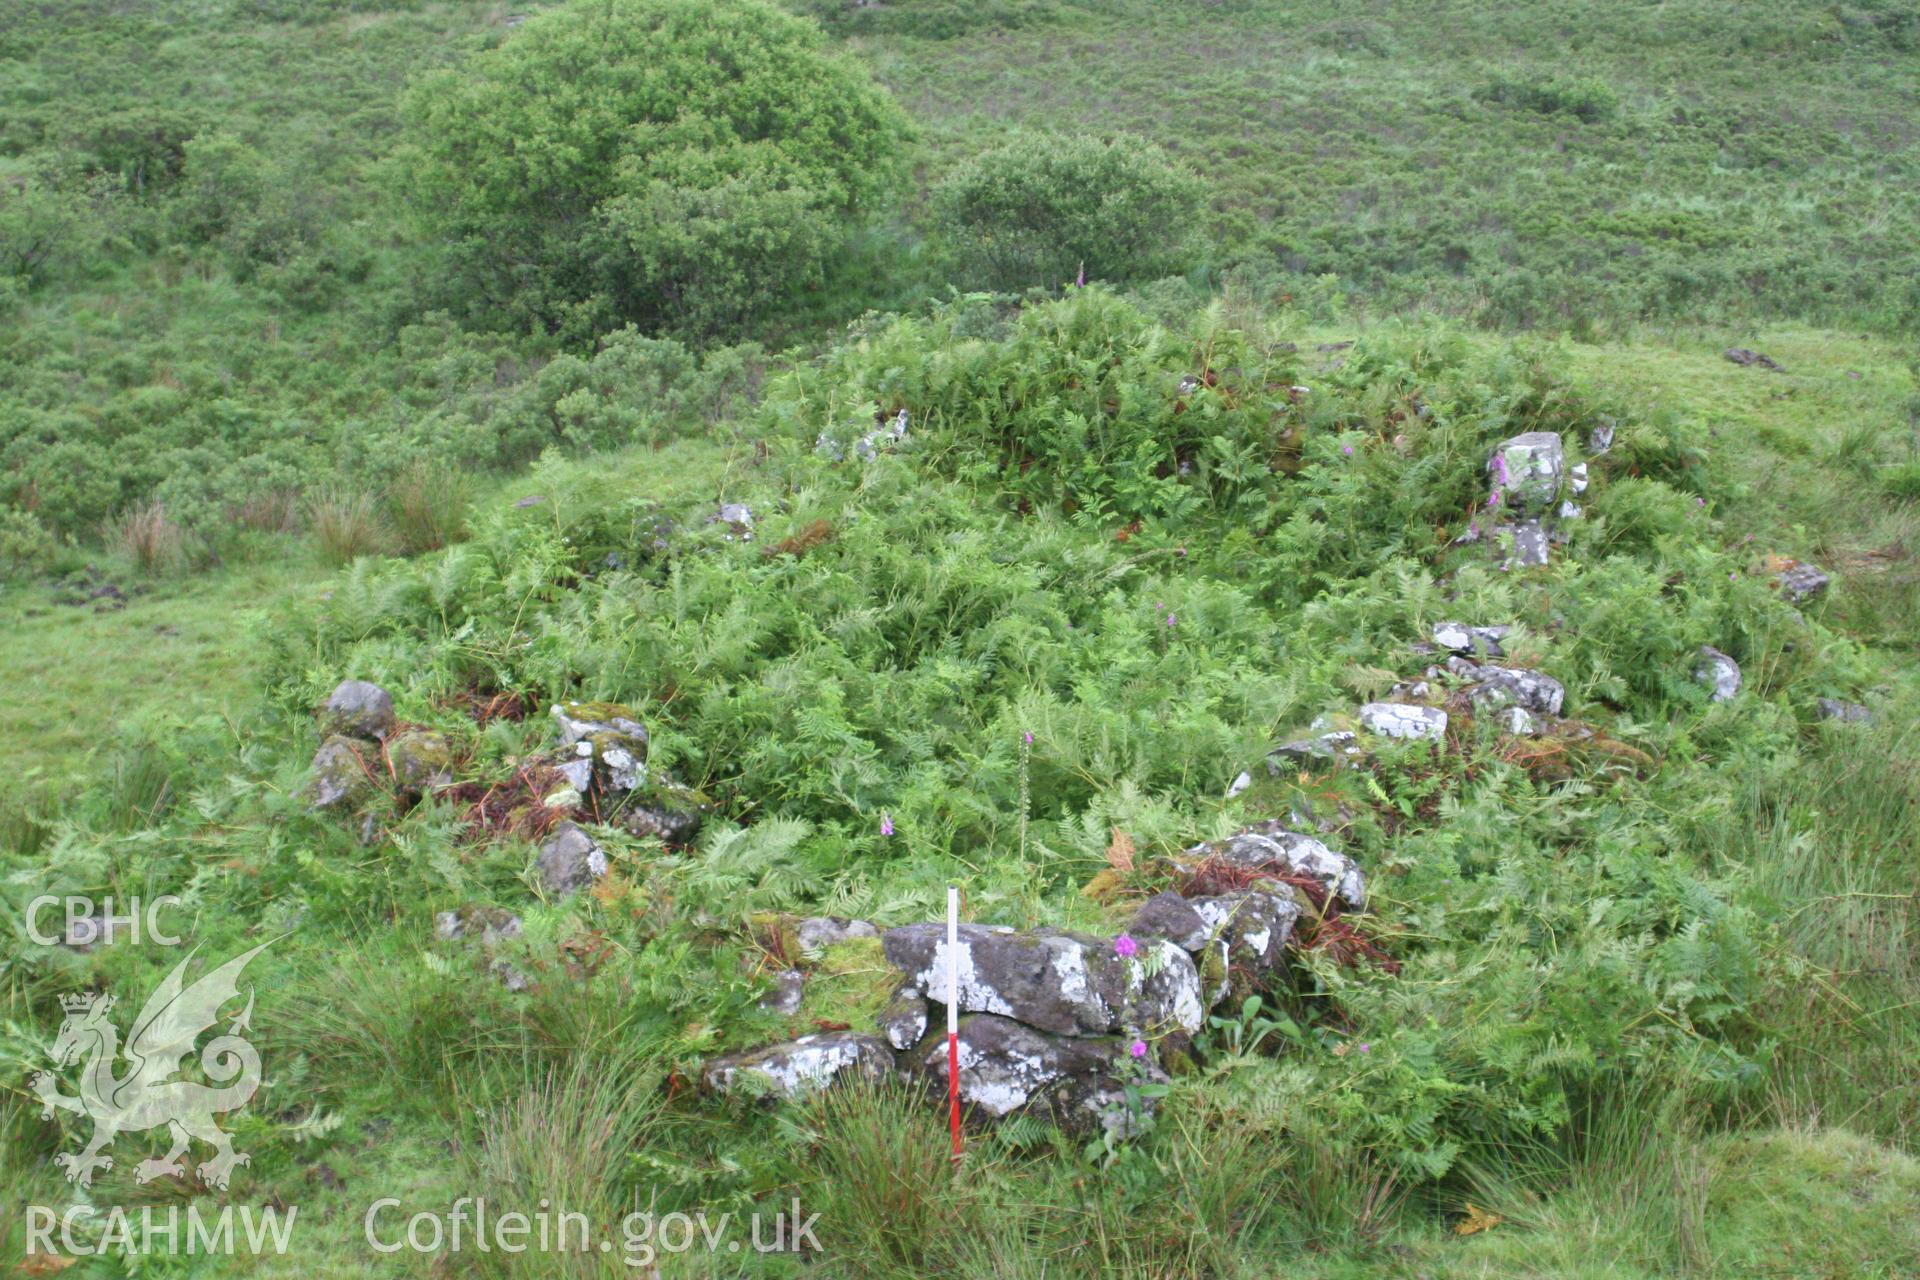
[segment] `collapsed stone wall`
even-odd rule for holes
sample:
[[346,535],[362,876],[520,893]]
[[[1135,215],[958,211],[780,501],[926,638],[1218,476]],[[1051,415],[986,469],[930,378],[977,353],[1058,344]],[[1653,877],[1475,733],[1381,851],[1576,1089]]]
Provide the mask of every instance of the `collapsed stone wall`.
[[[1138,907],[1125,931],[1113,937],[967,923],[950,955],[943,924],[928,922],[883,929],[868,921],[815,917],[793,929],[802,965],[778,974],[764,1007],[792,1015],[806,998],[807,962],[852,939],[875,939],[894,976],[891,997],[868,1026],[825,1031],[713,1059],[702,1074],[709,1091],[788,1100],[846,1079],[900,1077],[946,1093],[943,1002],[949,965],[959,966],[961,1098],[976,1120],[1037,1111],[1070,1128],[1130,1132],[1151,1108],[1153,1096],[1128,1086],[1165,1082],[1217,1005],[1234,993],[1267,989],[1287,963],[1304,915],[1318,922],[1366,908],[1361,868],[1322,841],[1332,825],[1295,813],[1285,822],[1260,823],[1185,851],[1168,870],[1185,891],[1164,890]],[[1490,721],[1502,735],[1593,739],[1593,728],[1565,716],[1567,690],[1549,674],[1503,663],[1510,623],[1448,621],[1436,625],[1414,651],[1432,660],[1422,673],[1348,715],[1328,715],[1269,755],[1268,772],[1346,765],[1392,741],[1443,740],[1464,720]],[[531,801],[550,819],[534,868],[539,889],[556,901],[595,885],[609,874],[608,859],[587,826],[598,823],[677,846],[693,840],[710,805],[698,794],[648,770],[648,730],[631,709],[614,703],[564,702],[551,707],[557,745],[537,763],[554,786]],[[323,711],[309,799],[316,809],[362,816],[364,840],[373,838],[368,801],[384,787],[406,802],[448,785],[453,759],[444,734],[398,721],[387,690],[351,679],[337,687]],[[1555,433],[1529,431],[1492,450],[1485,513],[1457,542],[1490,545],[1505,570],[1544,566],[1582,511],[1573,500],[1589,487],[1589,463],[1568,463],[1566,443]],[[514,992],[532,984],[501,952],[522,933],[520,917],[499,907],[471,906],[439,914],[435,931],[444,942],[480,945],[495,976]],[[1703,642],[1692,674],[1717,702],[1738,697],[1743,677],[1735,659]],[[1795,604],[1811,600],[1829,585],[1824,572],[1787,560],[1774,585]],[[906,438],[905,413],[883,430],[857,440],[858,453],[900,446]],[[743,540],[752,538],[752,512],[730,503],[709,518]],[[1822,699],[1816,713],[1823,719],[1857,723],[1870,713],[1858,704]],[[1605,427],[1586,442],[1594,458],[1612,447]],[[1242,772],[1228,794],[1251,785]]]

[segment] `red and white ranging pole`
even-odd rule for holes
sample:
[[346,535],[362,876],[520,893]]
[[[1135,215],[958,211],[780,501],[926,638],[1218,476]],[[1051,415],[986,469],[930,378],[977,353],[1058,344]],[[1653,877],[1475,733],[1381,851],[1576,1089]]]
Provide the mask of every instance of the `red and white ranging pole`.
[[962,1135],[959,1084],[958,1008],[959,970],[958,931],[959,889],[950,885],[948,897],[947,940],[948,972],[947,997],[947,1043],[949,1075],[949,1106],[953,1161],[957,1164],[962,1154]]

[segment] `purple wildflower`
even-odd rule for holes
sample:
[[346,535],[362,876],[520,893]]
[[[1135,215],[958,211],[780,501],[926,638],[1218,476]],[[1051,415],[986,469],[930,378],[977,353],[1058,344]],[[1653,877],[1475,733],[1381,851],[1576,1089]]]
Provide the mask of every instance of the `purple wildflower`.
[[1496,481],[1500,486],[1504,487],[1508,485],[1510,481],[1509,474],[1504,454],[1496,453],[1492,460],[1492,467]]
[[1025,731],[1022,736],[1023,744],[1031,746],[1034,740],[1033,735],[1030,731]]
[[1128,1048],[1131,1056],[1137,1059],[1145,1057],[1148,1051],[1148,1046],[1143,1040],[1135,1039]]
[[1173,613],[1168,613],[1166,620],[1166,625],[1170,628],[1177,626],[1177,615]]
[[1352,456],[1354,450],[1352,445],[1344,445],[1342,448],[1342,452],[1344,456]]
[[1369,1042],[1361,1042],[1358,1046],[1358,1051],[1363,1054],[1370,1053],[1371,1046]]
[[1084,288],[1086,284],[1086,280],[1084,268],[1084,262],[1080,262],[1076,279],[1076,287]]
[[890,818],[890,814],[883,810],[880,829],[880,834],[884,837],[891,837],[895,834],[895,830]]
[[1501,494],[1496,490],[1490,493],[1486,503],[1487,508],[1491,510],[1495,508],[1499,505]]
[[1122,958],[1131,958],[1138,953],[1138,943],[1129,934],[1121,934],[1114,941],[1114,949],[1116,954]]
[[1699,507],[1703,507],[1706,505],[1704,497],[1696,497],[1696,505]]

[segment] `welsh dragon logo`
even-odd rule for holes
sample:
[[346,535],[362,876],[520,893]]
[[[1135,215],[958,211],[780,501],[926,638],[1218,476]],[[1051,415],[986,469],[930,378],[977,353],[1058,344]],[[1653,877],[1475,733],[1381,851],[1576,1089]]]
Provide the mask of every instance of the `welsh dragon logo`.
[[[230,1023],[227,1033],[210,1040],[201,1052],[200,1067],[217,1086],[173,1079],[201,1033],[218,1022],[221,1008],[237,998],[239,976],[247,964],[271,943],[262,943],[185,987],[182,976],[192,955],[182,960],[144,1003],[123,1050],[109,1015],[115,1000],[104,993],[62,997],[65,1018],[52,1052],[56,1065],[63,1067],[84,1060],[77,1098],[59,1094],[55,1077],[45,1070],[35,1075],[32,1086],[43,1104],[42,1119],[52,1119],[56,1107],[92,1118],[95,1133],[80,1154],[62,1152],[54,1158],[70,1182],[89,1187],[96,1169],[111,1169],[112,1158],[102,1154],[118,1134],[169,1126],[172,1144],[163,1159],[141,1161],[135,1179],[144,1184],[164,1175],[185,1175],[182,1160],[194,1138],[214,1147],[214,1157],[196,1167],[199,1178],[213,1188],[226,1189],[234,1167],[250,1163],[213,1118],[243,1106],[259,1088],[262,1067],[256,1050],[239,1034],[248,1028],[254,1000],[250,989],[245,1007]],[[129,1064],[123,1074],[115,1075],[117,1052]]]

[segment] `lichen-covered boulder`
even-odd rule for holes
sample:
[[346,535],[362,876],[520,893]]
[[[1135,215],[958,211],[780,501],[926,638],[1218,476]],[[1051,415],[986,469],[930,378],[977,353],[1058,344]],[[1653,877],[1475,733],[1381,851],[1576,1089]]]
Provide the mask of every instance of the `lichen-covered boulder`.
[[522,923],[520,917],[502,908],[471,905],[457,910],[438,913],[435,917],[435,936],[442,941],[458,941],[476,937],[488,948],[521,935]]
[[403,793],[418,795],[451,782],[451,748],[446,735],[431,729],[408,728],[395,734],[386,742],[385,755],[396,785]]
[[1337,761],[1358,754],[1357,736],[1353,731],[1327,728],[1317,723],[1311,736],[1285,743],[1274,749],[1267,758],[1269,776],[1278,776],[1292,766],[1315,761]]
[[1190,953],[1203,947],[1212,933],[1210,925],[1188,899],[1168,889],[1155,895],[1140,906],[1128,927],[1128,934],[1139,939],[1166,938]]
[[1560,682],[1537,671],[1473,663],[1465,658],[1455,657],[1447,663],[1448,672],[1469,683],[1469,696],[1477,710],[1494,711],[1513,706],[1548,715],[1559,715],[1564,705],[1565,689]]
[[716,1059],[707,1064],[701,1077],[706,1088],[715,1093],[744,1093],[756,1097],[785,1100],[803,1097],[836,1083],[860,1079],[876,1081],[898,1074],[893,1053],[886,1043],[877,1037],[849,1032],[827,1032]]
[[510,993],[519,994],[528,991],[532,983],[519,968],[504,958],[496,958],[488,965],[488,970],[501,985]]
[[1190,904],[1206,925],[1208,937],[1225,943],[1227,963],[1261,977],[1284,965],[1286,947],[1302,911],[1291,888],[1283,884],[1269,884],[1259,889],[1191,899]]
[[557,767],[577,792],[611,796],[629,792],[646,783],[646,761],[649,742],[647,731],[630,709],[618,703],[573,701],[556,704],[550,712],[557,725],[564,758]]
[[758,1003],[758,1007],[763,1010],[785,1016],[790,1016],[799,1012],[804,1000],[805,976],[799,970],[787,970],[775,974],[773,987]]
[[[1121,956],[1113,939],[1087,937],[1053,930],[1001,932],[971,924],[961,926],[958,935],[958,998],[961,1011],[995,1013],[1062,1036],[1099,1036],[1134,1027],[1157,1034],[1192,1036],[1204,1025],[1204,1007],[1199,976],[1189,954],[1169,941],[1141,944],[1139,955]],[[944,923],[923,923],[888,930],[881,936],[885,955],[905,976],[905,984],[935,1003],[946,1002],[949,960]],[[1145,964],[1147,948],[1153,948],[1153,966]]]
[[1404,703],[1379,702],[1365,704],[1359,709],[1358,717],[1362,726],[1370,732],[1387,738],[1403,740],[1423,740],[1438,739],[1444,736],[1448,721],[1446,713],[1441,709]]
[[631,792],[614,820],[627,831],[641,838],[656,838],[669,845],[682,845],[690,842],[697,833],[712,805],[704,793],[665,781],[639,787]]
[[717,524],[727,526],[727,540],[752,541],[755,515],[746,504],[733,502],[720,505],[707,519],[708,525]]
[[1351,859],[1335,852],[1318,839],[1288,830],[1275,820],[1252,826],[1226,839],[1202,843],[1189,848],[1175,861],[1185,869],[1194,870],[1213,864],[1240,871],[1266,872],[1319,881],[1329,898],[1337,898],[1355,910],[1365,906],[1365,881],[1358,866]]
[[391,695],[384,688],[366,681],[349,680],[337,685],[319,717],[323,733],[371,740],[383,738],[395,725],[396,719]]
[[1829,575],[1811,564],[1796,563],[1777,574],[1775,581],[1783,597],[1795,603],[1803,603],[1824,593],[1830,584]]
[[[1168,1079],[1149,1054],[1138,1059],[1131,1057],[1131,1036],[1088,1038],[1051,1035],[1004,1016],[977,1014],[961,1018],[958,1029],[959,1089],[961,1104],[972,1119],[998,1120],[1022,1111],[1044,1114],[1069,1132],[1105,1131],[1126,1137],[1136,1131],[1153,1106],[1153,1099],[1142,1099],[1139,1115],[1128,1109],[1125,1087],[1130,1078],[1139,1083],[1163,1083]],[[945,1097],[948,1068],[948,1049],[944,1041],[931,1046],[917,1064],[918,1071]]]
[[1515,736],[1537,736],[1545,732],[1546,726],[1542,719],[1524,707],[1509,704],[1498,711],[1493,720],[1503,732]]
[[[857,434],[854,443],[854,453],[863,462],[875,461],[882,453],[904,450],[909,444],[909,413],[905,408],[889,418],[884,418],[881,425],[873,430]],[[843,461],[846,451],[834,436],[822,431],[816,438],[815,452],[834,461]]]
[[1694,672],[1694,679],[1709,688],[1711,702],[1728,702],[1738,694],[1742,686],[1742,672],[1737,662],[1728,655],[1710,646],[1703,645],[1698,652],[1699,661]]
[[1508,555],[1501,568],[1546,566],[1549,562],[1551,539],[1545,527],[1538,519],[1527,519],[1497,527],[1493,532],[1494,544]]
[[1845,723],[1869,723],[1872,719],[1872,714],[1869,708],[1863,704],[1832,699],[1822,697],[1816,700],[1816,714],[1821,720]]
[[877,1019],[881,1034],[895,1050],[906,1051],[919,1043],[927,1033],[930,1013],[928,999],[912,985],[905,985],[897,991]]
[[1512,630],[1508,625],[1472,626],[1458,622],[1446,621],[1435,625],[1431,633],[1434,644],[1459,654],[1492,657],[1504,656],[1500,642]]
[[314,809],[352,808],[370,795],[374,788],[368,766],[362,753],[373,748],[346,736],[335,734],[323,742],[312,761],[313,777],[307,791],[309,802]]
[[556,827],[550,839],[542,846],[537,864],[542,883],[548,893],[557,897],[564,897],[595,883],[607,873],[608,863],[604,852],[588,834],[574,823],[566,822]]
[[857,938],[876,938],[880,936],[880,930],[868,921],[834,917],[810,917],[798,920],[794,927],[794,936],[802,958],[815,961],[825,954],[829,947]]
[[1566,470],[1563,442],[1559,434],[1551,432],[1528,432],[1510,438],[1497,447],[1489,459],[1488,466],[1498,507],[1523,515],[1541,516],[1551,513],[1557,505]]
[[78,953],[89,953],[104,943],[131,936],[129,929],[122,928],[109,936],[106,912],[100,912],[91,916],[74,918],[64,924],[62,938],[58,945]]

